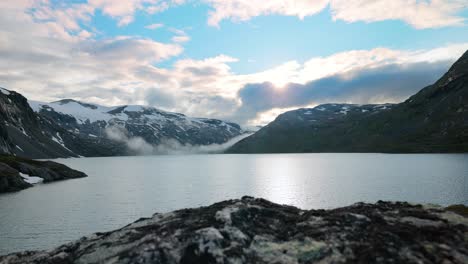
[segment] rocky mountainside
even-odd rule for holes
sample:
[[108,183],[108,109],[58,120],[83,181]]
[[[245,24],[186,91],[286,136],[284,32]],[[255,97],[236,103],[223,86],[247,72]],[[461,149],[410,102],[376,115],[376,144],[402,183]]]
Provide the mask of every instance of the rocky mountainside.
[[70,134],[65,130],[56,125],[54,122],[44,116],[38,115],[31,109],[26,98],[20,94],[15,92],[0,88],[0,153],[13,154],[26,157],[45,158],[51,158],[77,156],[75,153],[63,145],[63,140],[62,135],[75,139],[75,136]]
[[[1,264],[25,263],[461,263],[468,263],[468,218],[461,215],[468,209],[464,205],[447,209],[402,203],[380,202],[373,204],[360,203],[347,207],[329,210],[303,210],[289,206],[275,204],[265,200],[245,196],[240,200],[230,200],[195,209],[185,209],[164,214],[156,214],[150,218],[142,219],[115,231],[95,234],[48,251],[22,252],[0,257]],[[457,210],[459,214],[449,210]]]
[[221,144],[243,133],[242,129],[237,124],[214,119],[196,118],[191,118],[181,114],[162,111],[151,107],[131,106],[107,107],[79,102],[69,99],[51,103],[30,102],[19,93],[0,88],[0,153],[9,154],[32,158],[46,158],[92,156],[108,156],[150,154],[145,152],[151,151],[153,147],[168,141],[182,145],[200,145]]
[[6,155],[0,155],[0,193],[17,191],[31,187],[37,183],[45,183],[55,181],[78,178],[86,177],[87,175],[81,172],[72,169],[64,165],[50,161],[38,161]]
[[438,152],[468,152],[468,51],[451,68],[446,74],[435,83],[425,88],[402,103],[391,105],[357,105],[335,104],[321,105],[311,109],[300,109],[284,113],[253,135],[239,142],[229,149],[229,153],[269,153],[292,152],[386,152],[395,153],[400,152],[415,153]]

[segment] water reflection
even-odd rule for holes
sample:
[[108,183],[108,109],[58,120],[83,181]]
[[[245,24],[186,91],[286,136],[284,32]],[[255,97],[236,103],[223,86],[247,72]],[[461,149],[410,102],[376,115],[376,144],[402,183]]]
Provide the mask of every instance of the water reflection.
[[85,171],[90,177],[42,185],[17,193],[0,195],[0,254],[23,249],[49,248],[94,232],[115,229],[141,217],[149,216],[156,212],[163,212],[182,208],[206,205],[223,200],[249,195],[268,199],[278,203],[294,205],[303,208],[327,208],[347,205],[359,201],[374,202],[378,200],[403,200],[418,203],[433,203],[445,205],[459,203],[468,204],[468,155],[395,155],[373,154],[282,154],[278,155],[209,155],[95,158],[59,160],[72,167]]

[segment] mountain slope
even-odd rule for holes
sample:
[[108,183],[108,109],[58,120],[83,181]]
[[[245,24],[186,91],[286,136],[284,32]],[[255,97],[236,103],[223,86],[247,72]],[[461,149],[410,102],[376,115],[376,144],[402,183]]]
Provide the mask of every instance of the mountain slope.
[[[263,128],[253,135],[239,142],[229,149],[229,153],[269,153],[292,152],[423,152],[468,152],[468,51],[451,68],[446,74],[435,83],[425,88],[402,103],[394,105],[366,105],[362,106],[352,105],[323,105],[310,109],[300,109],[284,113],[271,123]],[[345,108],[351,109],[345,114],[339,113]]]
[[0,89],[0,152],[2,153],[28,157],[43,158],[47,157],[51,158],[77,156],[75,153],[63,146],[63,141],[60,134],[68,134],[67,132],[54,124],[54,122],[33,112],[26,99],[21,94],[1,88]]

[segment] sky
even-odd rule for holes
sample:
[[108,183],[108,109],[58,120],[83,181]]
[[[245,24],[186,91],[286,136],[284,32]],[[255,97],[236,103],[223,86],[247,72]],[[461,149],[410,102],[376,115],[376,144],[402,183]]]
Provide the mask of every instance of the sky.
[[0,86],[21,93],[29,99],[48,102],[68,98],[109,106],[132,104],[147,105],[192,116],[218,118],[236,122],[245,126],[265,125],[282,112],[303,107],[311,107],[324,103],[393,103],[400,102],[436,80],[468,49],[468,0],[211,0],[1,0],[0,5]]

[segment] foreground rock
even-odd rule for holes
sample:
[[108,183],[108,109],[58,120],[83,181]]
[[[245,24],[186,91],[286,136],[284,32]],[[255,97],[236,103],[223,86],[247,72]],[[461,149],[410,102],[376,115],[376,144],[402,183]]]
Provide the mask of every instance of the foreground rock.
[[62,164],[50,161],[38,161],[12,156],[4,155],[0,155],[0,193],[17,191],[31,187],[33,183],[44,182],[49,182],[69,179],[86,177],[86,174],[72,169]]
[[[468,263],[468,219],[459,214],[441,208],[399,203],[379,202],[375,204],[358,203],[352,206],[330,210],[301,210],[294,207],[275,204],[265,200],[244,197],[240,200],[225,201],[210,206],[193,209],[186,209],[164,214],[155,214],[152,218],[142,219],[119,230],[96,234],[62,246],[50,251],[25,252],[0,257],[0,263],[213,263],[374,263]],[[464,206],[458,206],[456,211],[463,212]]]

